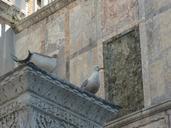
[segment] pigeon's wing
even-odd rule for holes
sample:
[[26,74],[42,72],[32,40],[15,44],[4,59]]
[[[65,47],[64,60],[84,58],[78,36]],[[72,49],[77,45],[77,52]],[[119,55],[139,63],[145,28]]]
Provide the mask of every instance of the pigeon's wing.
[[85,88],[88,83],[88,80],[86,80],[82,83],[81,88]]

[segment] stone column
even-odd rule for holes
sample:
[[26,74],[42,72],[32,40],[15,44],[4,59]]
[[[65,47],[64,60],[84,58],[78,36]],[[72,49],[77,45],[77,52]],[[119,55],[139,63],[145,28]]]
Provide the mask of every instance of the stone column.
[[81,90],[75,86],[65,81],[52,77],[45,72],[32,65],[27,66],[21,66],[9,73],[1,77],[0,78],[0,128],[53,128],[102,128],[105,122],[115,118],[119,108],[119,106],[113,105],[93,95],[88,93]]
[[157,0],[139,0],[140,14],[140,21],[141,19],[140,28],[141,44],[142,58],[143,80],[144,89],[145,105],[146,107],[151,105],[160,103],[171,98],[171,44],[171,21],[171,1],[169,0],[163,0],[165,1]]
[[14,49],[15,41],[14,43],[15,39],[14,41],[15,37],[15,34],[11,27],[4,22],[1,22],[1,18],[0,20],[0,32],[1,30],[0,35],[0,76],[12,70],[14,66],[14,62],[11,58],[11,54],[14,54]]

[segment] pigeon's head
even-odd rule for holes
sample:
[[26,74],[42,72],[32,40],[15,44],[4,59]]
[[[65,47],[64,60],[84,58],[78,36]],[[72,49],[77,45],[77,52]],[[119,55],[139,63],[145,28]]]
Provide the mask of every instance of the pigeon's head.
[[95,71],[101,71],[99,70],[103,69],[105,68],[101,68],[97,65],[94,67]]

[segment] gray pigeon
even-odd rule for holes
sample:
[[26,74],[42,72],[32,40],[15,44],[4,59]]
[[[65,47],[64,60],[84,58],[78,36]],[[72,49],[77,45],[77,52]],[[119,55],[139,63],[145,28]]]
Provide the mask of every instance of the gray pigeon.
[[89,78],[82,83],[81,87],[82,89],[94,94],[98,92],[96,91],[98,91],[100,87],[99,72],[101,69],[103,69],[103,68],[99,68],[99,66],[95,66],[94,71]]
[[28,56],[24,59],[23,60],[19,60],[16,56],[12,55],[12,59],[16,62],[22,64],[32,63],[43,70],[47,72],[52,73],[56,67],[57,65],[57,61],[55,57],[51,57],[43,55],[39,53],[32,53],[29,51],[27,52],[29,52]]

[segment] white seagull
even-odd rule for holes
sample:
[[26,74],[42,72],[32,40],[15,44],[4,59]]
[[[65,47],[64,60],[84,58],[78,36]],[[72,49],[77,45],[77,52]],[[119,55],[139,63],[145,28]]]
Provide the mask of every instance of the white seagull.
[[28,55],[25,59],[21,60],[19,60],[16,56],[12,55],[12,59],[16,62],[23,64],[25,63],[26,64],[31,62],[32,63],[41,69],[47,72],[52,73],[55,69],[57,65],[57,61],[55,57],[51,57],[43,55],[39,53],[31,53],[29,50],[28,53],[29,53]]
[[105,69],[103,68],[99,68],[99,66],[95,66],[94,71],[89,78],[82,83],[81,87],[82,89],[94,94],[98,92],[96,91],[98,91],[100,87],[99,72],[101,69]]

